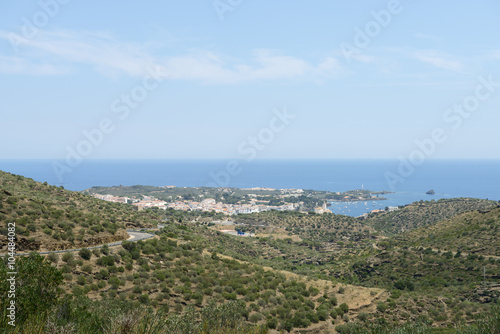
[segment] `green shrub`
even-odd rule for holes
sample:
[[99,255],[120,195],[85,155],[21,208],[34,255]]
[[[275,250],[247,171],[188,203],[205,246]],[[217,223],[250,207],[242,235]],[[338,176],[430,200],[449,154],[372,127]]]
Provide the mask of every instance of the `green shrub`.
[[107,245],[105,245],[100,248],[100,252],[105,255],[109,255],[109,246]]
[[360,321],[365,322],[370,318],[370,315],[368,313],[362,312],[360,313],[359,313],[357,317]]
[[63,261],[68,263],[69,262],[74,259],[74,257],[72,253],[71,252],[67,252],[62,255],[62,259]]
[[92,253],[89,249],[85,248],[84,248],[79,251],[79,255],[82,259],[86,260],[90,260],[92,255]]
[[149,295],[141,295],[139,298],[139,302],[142,304],[148,305],[152,302],[151,301],[149,297]]
[[86,283],[86,278],[83,276],[78,276],[76,281],[77,283],[77,284],[81,285],[85,285]]
[[59,255],[55,253],[50,253],[47,255],[47,259],[55,264],[57,264],[59,260]]
[[339,305],[338,309],[341,311],[342,311],[343,314],[347,313],[349,310],[349,308],[347,304],[345,303],[343,303]]
[[261,313],[252,313],[249,317],[249,321],[253,323],[257,323],[258,321],[262,320],[263,316]]
[[92,273],[92,266],[90,265],[85,265],[81,267],[82,271],[86,272],[87,273]]
[[276,329],[278,324],[278,320],[276,318],[272,318],[267,321],[267,327],[270,329]]
[[383,313],[387,310],[388,306],[386,303],[382,302],[378,302],[376,307],[379,312]]

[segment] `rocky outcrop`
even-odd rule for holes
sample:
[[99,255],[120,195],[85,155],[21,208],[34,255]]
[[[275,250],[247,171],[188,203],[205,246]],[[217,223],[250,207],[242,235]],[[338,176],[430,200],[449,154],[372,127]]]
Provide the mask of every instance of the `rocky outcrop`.
[[[15,242],[15,249],[16,253],[23,252],[35,251],[39,251],[42,243],[40,241],[25,239],[27,238],[18,237]],[[6,236],[1,235],[0,238],[0,252],[4,253],[7,252],[8,240]]]

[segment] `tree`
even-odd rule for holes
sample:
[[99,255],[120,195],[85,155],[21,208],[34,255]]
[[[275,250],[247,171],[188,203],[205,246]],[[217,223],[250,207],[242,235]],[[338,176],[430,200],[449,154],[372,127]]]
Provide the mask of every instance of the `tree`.
[[[22,324],[31,316],[42,317],[46,316],[48,312],[57,301],[62,291],[59,287],[63,280],[62,272],[49,264],[48,260],[36,253],[33,253],[28,256],[17,258],[16,261],[17,268],[15,297],[16,313],[16,325]],[[7,279],[11,277],[6,274],[10,271],[2,260],[0,262],[0,329],[6,320],[7,304],[14,299],[8,298],[10,285]]]

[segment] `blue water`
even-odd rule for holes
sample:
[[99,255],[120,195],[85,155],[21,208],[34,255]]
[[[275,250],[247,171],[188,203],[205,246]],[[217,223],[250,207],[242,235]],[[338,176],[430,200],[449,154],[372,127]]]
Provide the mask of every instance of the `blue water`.
[[387,207],[396,207],[400,205],[403,205],[422,200],[436,200],[446,198],[463,197],[461,196],[456,196],[449,194],[437,193],[434,195],[428,195],[423,192],[414,192],[407,191],[403,192],[398,192],[387,194],[379,195],[387,199],[386,200],[347,202],[332,202],[329,208],[333,213],[347,215],[357,217],[376,209],[383,210]]
[[[373,209],[407,204],[422,199],[426,200],[443,198],[462,197],[487,198],[500,201],[500,160],[441,160],[427,161],[410,173],[402,175],[398,172],[399,162],[388,160],[291,160],[241,161],[235,166],[228,166],[228,160],[185,160],[85,160],[57,175],[52,166],[54,160],[0,160],[0,170],[22,175],[40,181],[78,191],[94,186],[137,185],[148,185],[159,186],[170,185],[190,187],[209,186],[292,188],[297,188],[336,191],[344,191],[363,188],[375,191],[391,190],[396,193],[386,195],[387,201],[344,203],[334,203],[331,208],[333,212],[356,216]],[[398,182],[391,187],[384,175],[388,172],[401,176]],[[437,194],[432,196],[424,193],[433,188]]]

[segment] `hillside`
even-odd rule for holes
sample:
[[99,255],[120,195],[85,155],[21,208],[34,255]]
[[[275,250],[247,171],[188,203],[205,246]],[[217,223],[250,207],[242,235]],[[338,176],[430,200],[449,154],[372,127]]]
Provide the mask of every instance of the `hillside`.
[[0,171],[0,220],[2,224],[0,228],[0,253],[6,252],[7,236],[7,223],[15,223],[17,240],[17,251],[41,251],[77,248],[103,244],[128,238],[125,229],[129,227],[151,227],[156,225],[155,215],[151,213],[145,214],[140,214],[131,206],[101,201],[79,193],[70,191],[44,183],[36,182],[28,178]]
[[[47,257],[63,271],[65,291],[77,297],[87,297],[95,301],[103,301],[111,299],[134,303],[138,306],[149,305],[162,312],[173,314],[181,314],[192,308],[199,311],[213,303],[220,305],[237,302],[244,322],[248,324],[265,325],[271,329],[288,330],[318,326],[324,328],[331,328],[333,318],[338,325],[346,321],[341,319],[344,314],[352,317],[372,306],[372,312],[375,312],[375,300],[385,300],[382,289],[342,285],[338,285],[331,281],[312,280],[304,276],[262,267],[251,262],[241,261],[207,250],[208,243],[198,238],[190,228],[175,224],[170,227],[180,232],[174,240],[166,231],[159,233],[160,238],[136,243],[126,242],[121,246],[110,249],[97,250],[87,253],[65,254],[61,257],[54,255]],[[344,293],[337,293],[341,286]]]
[[420,201],[405,206],[395,211],[369,215],[365,222],[372,227],[389,235],[393,235],[407,232],[420,227],[430,225],[438,221],[458,215],[467,212],[477,210],[483,210],[495,207],[498,202],[486,200],[469,198],[455,198],[453,199],[442,199],[435,201]]
[[[420,247],[412,247],[404,241],[377,237],[354,240],[358,228],[364,228],[361,223],[354,224],[352,233],[344,232],[353,240],[342,243],[341,235],[321,239],[330,224],[335,227],[335,220],[339,222],[349,222],[350,217],[323,215],[305,215],[299,219],[299,214],[294,212],[282,213],[273,213],[246,215],[239,217],[238,222],[245,222],[245,230],[253,223],[258,238],[245,238],[226,235],[212,230],[205,224],[185,223],[181,229],[175,223],[169,224],[162,230],[169,238],[195,240],[206,244],[209,251],[224,254],[240,260],[251,262],[315,279],[334,280],[358,286],[382,288],[390,292],[388,301],[377,300],[375,312],[364,315],[389,324],[422,321],[431,323],[436,327],[446,327],[461,321],[471,322],[486,312],[490,306],[500,295],[493,288],[481,289],[484,269],[489,283],[500,284],[500,278],[497,274],[500,262],[479,258],[456,258],[447,253],[434,251]],[[300,236],[285,229],[295,223],[302,228],[293,230],[304,233]]]
[[[479,291],[482,281],[482,268],[486,267],[489,280],[498,282],[499,277],[494,276],[499,262],[482,259],[457,258],[427,249],[398,246],[397,241],[390,239],[373,241],[376,245],[362,243],[355,252],[350,248],[322,251],[303,243],[273,237],[257,238],[244,238],[227,235],[210,229],[205,223],[185,222],[169,222],[158,234],[157,239],[135,243],[127,242],[121,246],[89,252],[47,256],[64,274],[64,290],[76,297],[75,304],[89,303],[105,314],[110,311],[99,309],[111,301],[139,310],[141,306],[152,306],[159,312],[166,312],[171,317],[178,315],[189,316],[192,309],[202,316],[212,303],[223,309],[227,304],[239,310],[240,324],[268,326],[272,334],[277,329],[299,333],[305,328],[322,333],[333,333],[333,328],[341,329],[375,323],[388,328],[406,322],[430,324],[437,327],[447,327],[461,321],[473,322],[487,312],[496,295],[490,291]],[[91,298],[87,302],[79,298]],[[196,324],[203,320],[191,320]],[[245,304],[231,304],[240,301]]]
[[267,234],[271,236],[282,234],[299,237],[304,240],[322,244],[322,246],[331,247],[334,245],[342,245],[377,238],[378,232],[370,226],[355,218],[343,215],[329,214],[319,214],[295,212],[266,212],[235,216],[234,219],[235,223],[244,224],[244,230],[257,233],[257,235],[263,235]]
[[460,252],[488,256],[495,256],[500,257],[500,206],[494,207],[496,208],[465,213],[446,219],[427,227],[417,229],[408,233],[400,235],[406,244],[416,245],[424,247],[430,247],[444,251]]
[[[152,226],[161,219],[163,228],[150,232],[157,235],[147,241],[125,242],[119,246],[59,254],[51,253],[44,258],[33,255],[17,258],[20,278],[19,292],[34,277],[33,270],[50,273],[51,301],[36,297],[36,305],[45,305],[45,313],[39,313],[17,333],[51,332],[86,333],[128,332],[159,333],[237,333],[248,334],[285,332],[298,333],[363,333],[371,331],[377,333],[434,333],[433,328],[450,329],[449,333],[462,333],[451,329],[458,324],[480,324],[484,315],[496,313],[494,306],[500,296],[499,259],[485,255],[498,255],[499,241],[500,208],[493,202],[469,199],[414,203],[400,210],[398,220],[405,226],[426,225],[429,218],[436,219],[432,224],[390,237],[382,235],[365,221],[341,215],[275,211],[233,216],[231,222],[211,213],[150,209],[135,211],[131,205],[112,203],[3,172],[0,179],[0,219],[6,223],[15,222],[18,234],[18,245],[40,242],[39,251],[50,247],[75,248],[120,237],[126,227]],[[223,233],[227,229],[238,229],[254,233],[256,237],[240,237]],[[8,284],[0,284],[0,306],[4,309]],[[4,262],[0,260],[0,282],[6,282],[7,272]],[[35,299],[25,297],[20,293],[20,310]],[[474,206],[484,206],[489,209],[462,213]],[[486,323],[493,329],[498,322],[494,318]],[[6,231],[2,224],[2,246]],[[437,221],[438,215],[452,217]],[[156,330],[144,331],[152,325],[156,326]],[[43,326],[44,330],[33,330],[34,326]]]
[[368,287],[373,286],[385,288],[391,292],[391,297],[383,306],[386,317],[403,321],[423,319],[427,319],[436,327],[451,327],[462,321],[470,323],[479,317],[500,299],[500,278],[498,274],[500,266],[500,260],[475,257],[454,256],[451,252],[434,251],[430,248],[410,247],[404,242],[392,240],[387,240],[378,243],[377,248],[357,257],[352,257],[351,275],[355,277],[357,284]]

